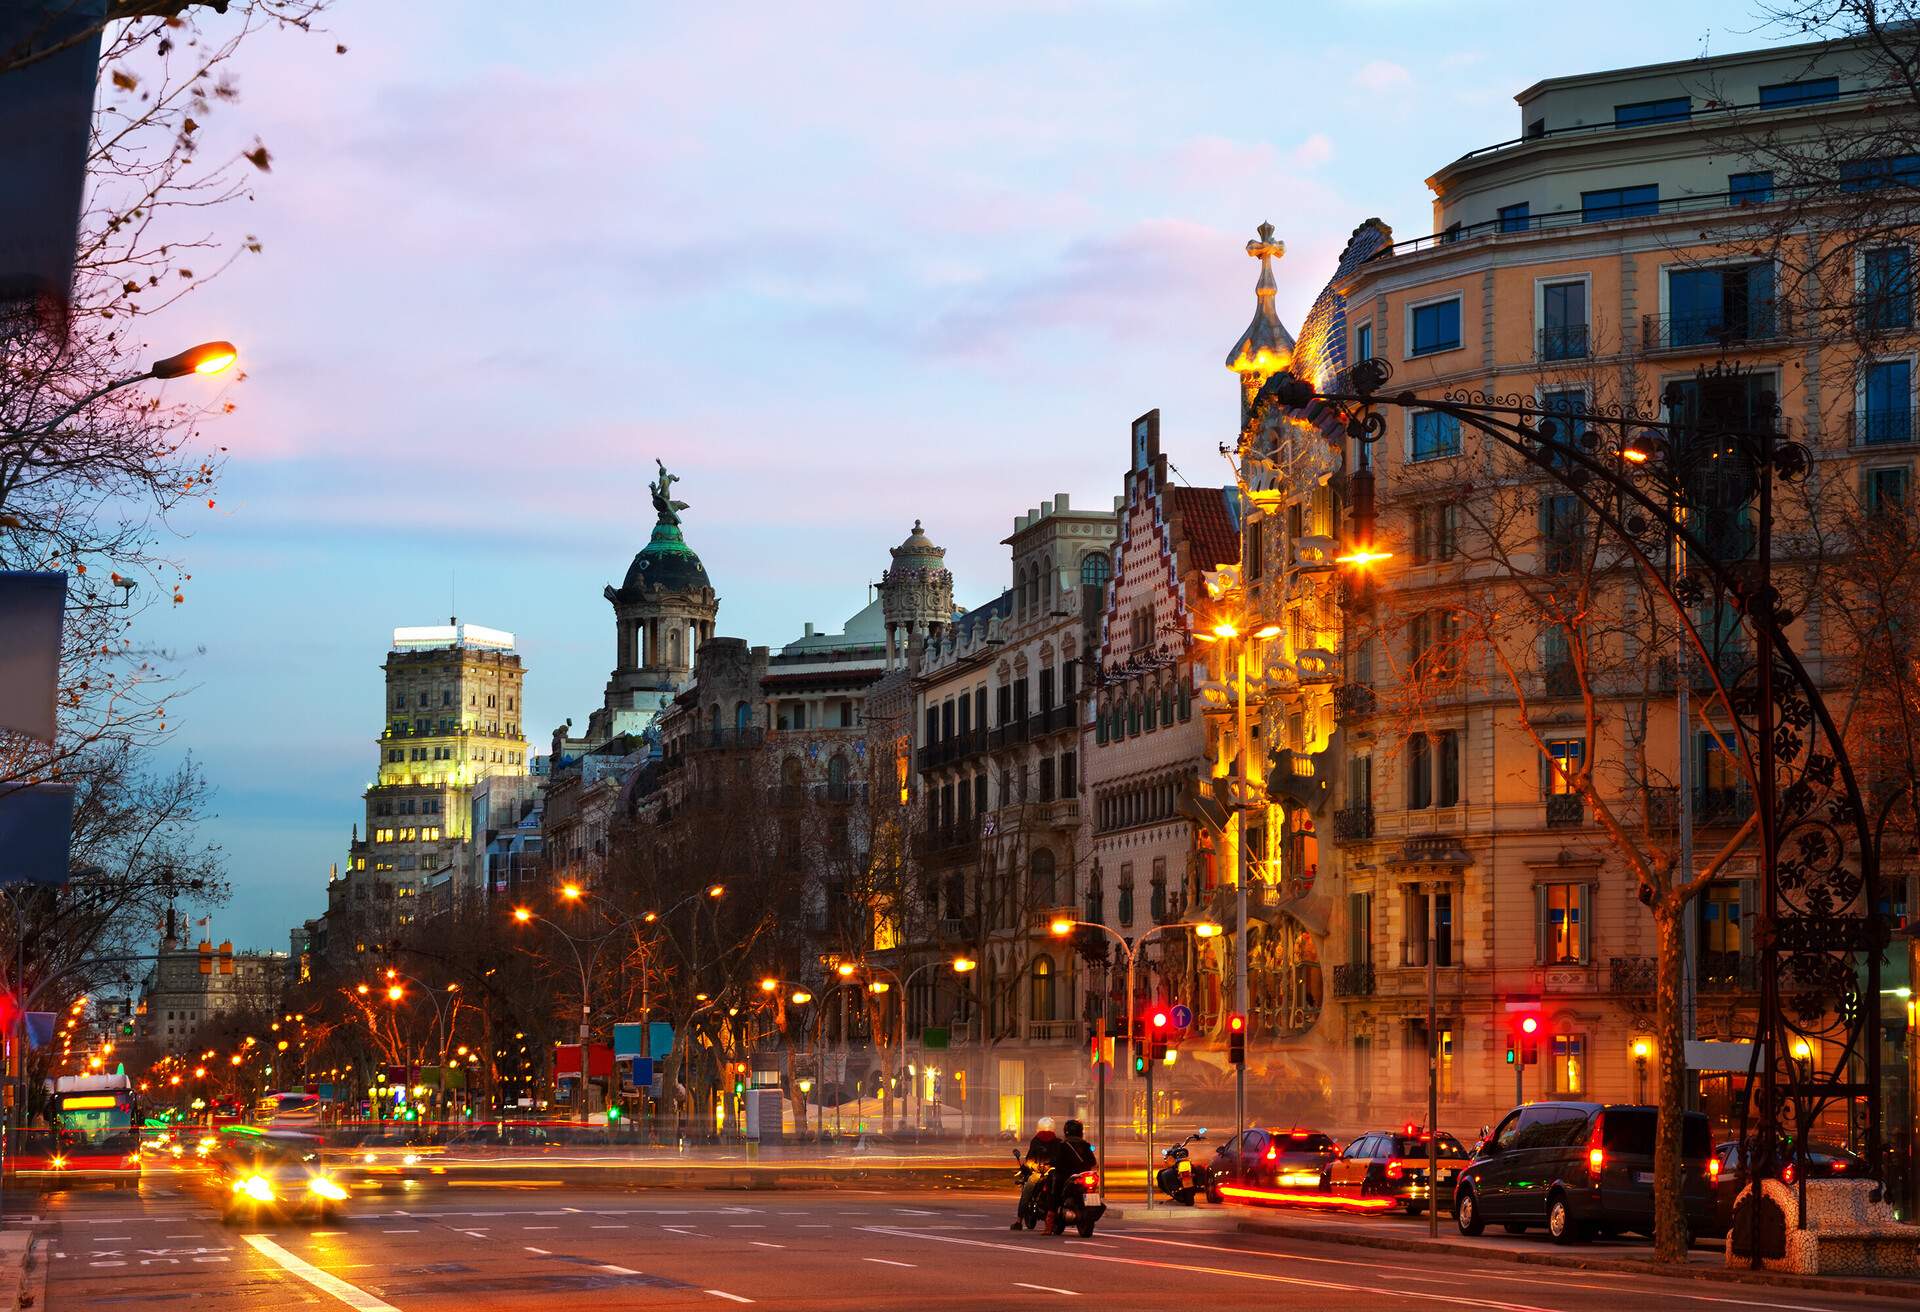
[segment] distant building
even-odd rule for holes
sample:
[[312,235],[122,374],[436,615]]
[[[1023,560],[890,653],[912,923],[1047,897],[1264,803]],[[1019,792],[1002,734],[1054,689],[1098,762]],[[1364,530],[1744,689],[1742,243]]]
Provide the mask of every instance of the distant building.
[[203,1023],[240,1011],[266,1016],[278,1007],[289,965],[288,954],[277,952],[233,952],[230,941],[217,946],[207,940],[194,945],[167,938],[160,945],[158,959],[143,984],[138,1021],[139,1038],[156,1052],[169,1054],[183,1051]]
[[386,662],[385,721],[378,743],[380,757],[376,783],[365,792],[365,833],[355,832],[343,877],[330,881],[327,937],[334,952],[381,941],[421,915],[418,899],[436,884],[444,899],[473,896],[471,802],[475,785],[496,776],[525,777],[529,765],[521,721],[523,667],[509,633],[455,621],[446,626],[395,629]]

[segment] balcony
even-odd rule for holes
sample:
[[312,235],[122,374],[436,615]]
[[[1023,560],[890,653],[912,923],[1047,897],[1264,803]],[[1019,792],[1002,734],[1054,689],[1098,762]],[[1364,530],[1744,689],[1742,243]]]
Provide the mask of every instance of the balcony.
[[1364,841],[1373,838],[1375,831],[1375,820],[1373,808],[1369,805],[1357,805],[1335,810],[1333,817],[1333,836],[1336,841]]
[[1911,409],[1875,409],[1849,413],[1848,424],[1851,446],[1868,447],[1909,443],[1915,440],[1915,416]]
[[758,726],[749,726],[742,728],[715,728],[691,733],[683,740],[687,751],[709,751],[750,749],[762,746],[765,740],[765,729]]
[[1029,1021],[1026,1026],[1028,1041],[1047,1042],[1076,1041],[1084,1032],[1082,1022],[1074,1020],[1047,1020],[1043,1021]]
[[1700,956],[1697,981],[1700,994],[1754,993],[1758,991],[1757,958],[1737,951],[1725,952],[1703,951]]
[[913,847],[917,855],[954,862],[965,862],[976,856],[980,837],[977,826],[971,822],[965,825],[953,825],[931,828],[914,835]]
[[1791,306],[1769,301],[1748,305],[1743,312],[1669,315],[1646,315],[1642,317],[1642,348],[1651,351],[1700,351],[1723,350],[1746,344],[1778,341],[1790,335],[1793,327]]
[[1318,810],[1324,803],[1331,789],[1326,752],[1307,753],[1284,747],[1270,757],[1267,778],[1267,789],[1271,798],[1306,806]]
[[768,786],[766,790],[767,806],[774,808],[791,808],[801,806],[807,800],[808,788],[803,784],[781,784]]
[[1290,569],[1298,573],[1323,573],[1335,569],[1340,551],[1339,543],[1333,537],[1317,534],[1306,534],[1292,540],[1288,564]]
[[1377,696],[1370,686],[1358,683],[1345,683],[1337,686],[1334,691],[1334,703],[1337,720],[1369,716],[1375,713],[1377,708]]
[[823,783],[812,785],[812,797],[816,802],[835,805],[864,804],[868,797],[868,783],[862,782]]
[[1056,919],[1063,919],[1073,921],[1080,919],[1078,908],[1071,905],[1063,905],[1034,911],[1030,918],[1029,928],[1036,936],[1045,937],[1051,936],[1051,926]]
[[1029,715],[1026,721],[1026,735],[1028,739],[1037,739],[1046,734],[1073,728],[1074,722],[1071,706],[1058,705]]
[[1545,697],[1560,699],[1578,697],[1581,693],[1579,677],[1573,664],[1564,662],[1547,665],[1542,672],[1542,684]]
[[1375,991],[1374,967],[1371,962],[1336,964],[1333,968],[1333,993],[1335,997],[1371,997]]
[[1550,795],[1545,801],[1545,824],[1550,829],[1582,828],[1586,821],[1584,799],[1578,794],[1569,793]]
[[1002,750],[1006,748],[1021,745],[1028,741],[1030,717],[1022,717],[1014,719],[991,730],[988,744],[989,750]]
[[1744,786],[1737,787],[1696,789],[1693,795],[1693,816],[1696,827],[1738,827],[1754,812],[1752,793]]
[[1583,323],[1541,328],[1537,334],[1537,361],[1544,362],[1584,360],[1590,355],[1590,326]]
[[1650,956],[1628,956],[1609,958],[1609,988],[1612,993],[1650,997],[1654,994],[1656,979],[1656,959]]

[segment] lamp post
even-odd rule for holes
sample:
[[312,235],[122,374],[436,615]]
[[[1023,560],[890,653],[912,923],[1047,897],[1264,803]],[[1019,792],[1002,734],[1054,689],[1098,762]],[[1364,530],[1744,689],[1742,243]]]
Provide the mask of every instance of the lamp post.
[[[417,978],[390,966],[384,973],[388,983],[386,991],[389,1002],[396,1005],[405,1000],[406,990],[396,981],[405,980],[417,986],[433,1005],[439,1041],[437,1051],[437,1067],[439,1078],[437,1102],[443,1114],[446,1102],[446,1053],[450,1040],[448,1020],[436,991]],[[445,986],[448,993],[456,993],[459,987],[456,981]]]
[[1652,1049],[1651,1041],[1643,1036],[1633,1041],[1631,1051],[1636,1063],[1637,1071],[1637,1099],[1641,1104],[1645,1104],[1647,1095],[1647,1084],[1648,1062]]
[[[1175,922],[1151,927],[1131,941],[1104,923],[1061,917],[1050,922],[1049,931],[1054,938],[1065,938],[1081,927],[1093,928],[1105,933],[1118,943],[1125,959],[1127,1041],[1131,1044],[1134,1024],[1135,970],[1139,951],[1148,941],[1164,931],[1192,928],[1196,937],[1204,939],[1218,936],[1223,929],[1218,923],[1209,921]],[[1098,1155],[1103,1163],[1107,1161],[1105,1135],[1105,1099],[1102,1095],[1100,1103]],[[1145,1166],[1147,1207],[1152,1207],[1152,1166],[1149,1141],[1146,1146],[1147,1156]],[[1132,1065],[1128,1062],[1126,1078],[1126,1100],[1131,1124],[1131,1099]]]
[[[1247,812],[1252,805],[1249,760],[1248,691],[1248,648],[1251,640],[1268,640],[1281,634],[1280,625],[1267,624],[1246,637],[1235,623],[1224,620],[1214,625],[1210,633],[1195,633],[1196,638],[1208,642],[1226,642],[1233,647],[1236,659],[1235,687],[1236,701],[1236,772],[1234,804],[1236,853],[1234,954],[1235,960],[1235,1011],[1244,1017],[1249,1014],[1247,885],[1253,868],[1247,841]],[[1245,1062],[1235,1065],[1235,1102],[1236,1134],[1246,1129]]]
[[[900,993],[896,1005],[896,1031],[895,1064],[904,1069],[907,1035],[906,1011],[912,982],[925,971],[942,966],[948,966],[958,974],[964,974],[973,970],[977,963],[972,959],[963,955],[949,959],[941,958],[925,962],[909,971],[903,978],[890,968],[871,963],[859,963],[856,968],[888,975]],[[885,992],[885,988],[873,989],[870,984],[870,992]]]

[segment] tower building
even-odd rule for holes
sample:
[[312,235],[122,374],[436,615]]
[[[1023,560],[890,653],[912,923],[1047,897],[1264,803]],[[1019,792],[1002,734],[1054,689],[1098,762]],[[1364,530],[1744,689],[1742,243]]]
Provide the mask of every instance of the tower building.
[[953,621],[954,613],[952,575],[944,566],[945,549],[934,544],[925,534],[920,520],[916,519],[910,534],[899,546],[890,549],[892,564],[876,586],[882,603],[886,637],[886,669],[907,668],[913,640],[934,637]]

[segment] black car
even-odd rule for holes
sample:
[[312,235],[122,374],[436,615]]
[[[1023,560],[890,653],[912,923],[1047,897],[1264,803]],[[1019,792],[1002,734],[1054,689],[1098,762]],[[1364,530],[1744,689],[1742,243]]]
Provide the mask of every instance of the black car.
[[1335,1158],[1335,1140],[1323,1133],[1306,1129],[1252,1128],[1232,1137],[1218,1147],[1208,1168],[1208,1196],[1215,1204],[1243,1190],[1319,1192],[1327,1165]]
[[227,1223],[303,1218],[327,1222],[339,1219],[350,1196],[344,1181],[323,1161],[321,1143],[315,1136],[272,1132],[256,1136],[229,1136],[213,1157],[212,1183],[222,1220]]
[[[1653,1174],[1657,1108],[1575,1102],[1532,1103],[1507,1114],[1455,1185],[1455,1216],[1462,1234],[1479,1235],[1488,1222],[1500,1222],[1509,1233],[1522,1233],[1530,1226],[1543,1226],[1558,1243],[1576,1243],[1600,1234],[1634,1231],[1650,1234],[1653,1226]],[[1704,1114],[1687,1112],[1682,1129],[1683,1197],[1690,1234],[1708,1234],[1715,1229],[1709,1125]]]
[[[1830,1178],[1870,1178],[1865,1160],[1839,1147],[1809,1144],[1804,1154],[1796,1154],[1790,1142],[1781,1141],[1776,1158],[1779,1177],[1788,1184],[1792,1184],[1803,1161],[1809,1179]],[[1747,1182],[1737,1140],[1717,1145],[1711,1167],[1717,1234],[1731,1227],[1734,1203]]]
[[1361,1135],[1350,1141],[1340,1154],[1325,1168],[1321,1186],[1333,1199],[1360,1205],[1396,1205],[1411,1215],[1424,1211],[1429,1193],[1427,1182],[1430,1148],[1437,1147],[1439,1196],[1443,1203],[1451,1199],[1457,1174],[1469,1164],[1469,1153],[1449,1134],[1428,1135],[1414,1126],[1404,1131],[1381,1131]]

